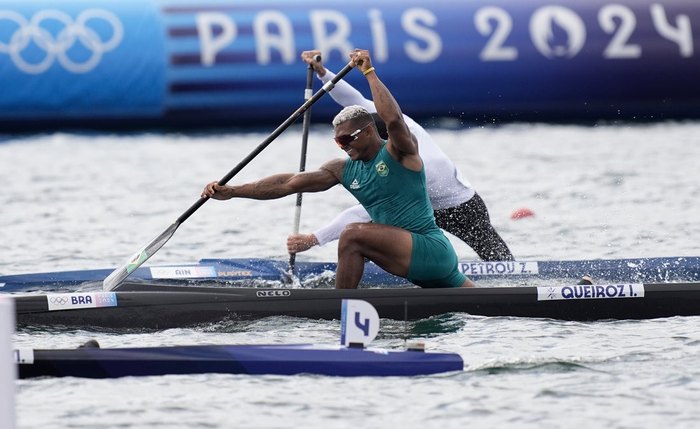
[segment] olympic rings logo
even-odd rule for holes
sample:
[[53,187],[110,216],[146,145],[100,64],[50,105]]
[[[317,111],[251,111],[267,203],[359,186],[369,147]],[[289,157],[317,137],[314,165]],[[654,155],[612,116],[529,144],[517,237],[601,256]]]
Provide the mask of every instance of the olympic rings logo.
[[66,297],[62,296],[51,296],[50,298],[49,296],[49,301],[51,304],[64,305],[68,303],[68,299]]
[[[50,68],[56,59],[65,70],[74,73],[87,73],[96,67],[105,53],[114,49],[120,44],[123,38],[124,32],[122,23],[112,12],[102,9],[87,9],[80,13],[74,21],[69,15],[64,12],[53,9],[46,9],[38,12],[28,21],[25,17],[16,12],[8,10],[0,10],[0,28],[3,21],[9,21],[18,27],[7,41],[0,41],[0,52],[8,55],[18,69],[28,74],[41,74]],[[88,23],[95,20],[106,22],[111,28],[111,37],[103,41],[100,36]],[[32,62],[25,59],[23,53],[31,44],[46,53],[39,62]],[[80,45],[89,52],[87,59],[80,61],[71,59],[68,53],[75,47]],[[42,27],[42,23],[58,23],[62,28],[55,35],[47,29]]]

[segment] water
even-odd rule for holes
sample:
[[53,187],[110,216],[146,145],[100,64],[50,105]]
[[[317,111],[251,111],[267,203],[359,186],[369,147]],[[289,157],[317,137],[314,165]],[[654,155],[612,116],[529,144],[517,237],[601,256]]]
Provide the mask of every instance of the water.
[[[459,352],[465,360],[465,372],[413,378],[358,378],[209,375],[132,378],[113,380],[47,379],[18,382],[17,414],[19,428],[142,428],[425,427],[604,427],[615,428],[696,427],[698,422],[700,334],[698,317],[586,323],[451,314],[411,323],[384,321],[376,346],[400,349],[405,337],[424,340],[428,349]],[[486,201],[494,224],[519,259],[579,259],[698,255],[700,181],[700,123],[668,123],[650,125],[592,126],[516,125],[455,130],[435,129],[432,134]],[[266,133],[242,134],[139,134],[109,135],[55,134],[5,138],[0,147],[0,179],[5,185],[0,198],[0,274],[115,267],[167,227],[197,199],[204,183],[221,178],[266,137]],[[209,201],[181,226],[170,241],[148,262],[154,264],[192,262],[204,257],[286,257],[284,239],[291,229],[295,200],[291,197],[276,201]],[[177,329],[154,332],[106,332],[98,330],[24,329],[14,336],[17,347],[72,348],[94,337],[105,347],[240,343],[336,343],[340,331],[336,322],[288,318],[272,318],[246,323],[224,323],[197,329]],[[298,168],[300,129],[286,131],[233,180],[237,182]],[[304,196],[301,231],[313,230],[353,202],[345,191],[337,187],[325,193]],[[310,170],[339,153],[326,126],[312,129],[307,166]],[[335,260],[336,247],[332,244],[299,255],[299,259]],[[535,212],[534,217],[512,222],[509,214],[524,206]],[[452,240],[461,259],[476,258],[469,247]]]

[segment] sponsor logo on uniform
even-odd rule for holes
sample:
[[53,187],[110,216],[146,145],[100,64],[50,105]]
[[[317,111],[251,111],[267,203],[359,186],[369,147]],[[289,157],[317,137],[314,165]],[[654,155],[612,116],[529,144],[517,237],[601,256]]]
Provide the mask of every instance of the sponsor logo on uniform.
[[256,292],[256,296],[259,297],[263,298],[274,297],[287,297],[291,296],[291,292],[289,290],[277,289],[275,290],[261,290]]
[[596,299],[633,298],[644,298],[644,284],[605,284],[603,285],[580,285],[560,286],[538,287],[538,301],[557,300]]
[[360,185],[356,178],[351,182],[350,189],[359,189],[360,187]]
[[379,163],[375,165],[375,168],[378,174],[383,177],[388,175],[389,174],[389,170],[388,166],[383,162],[385,161],[380,161]]
[[96,292],[92,293],[81,293],[59,294],[46,294],[49,311],[60,310],[67,310],[85,308],[113,307],[118,305],[116,293],[112,292]]

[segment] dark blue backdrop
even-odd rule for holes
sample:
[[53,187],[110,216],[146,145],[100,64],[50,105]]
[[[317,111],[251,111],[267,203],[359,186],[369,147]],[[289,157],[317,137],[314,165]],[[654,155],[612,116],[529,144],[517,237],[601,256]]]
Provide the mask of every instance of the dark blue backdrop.
[[[487,121],[624,119],[629,120],[655,120],[700,117],[698,34],[700,30],[700,2],[685,0],[585,0],[562,3],[542,0],[402,1],[284,1],[244,0],[228,1],[104,0],[90,4],[78,0],[56,1],[0,1],[0,128],[30,128],[40,125],[130,126],[257,125],[282,122],[302,103],[306,70],[299,57],[302,50],[321,48],[328,67],[336,71],[346,63],[346,54],[354,47],[370,48],[378,73],[398,99],[405,112],[429,125],[447,117],[466,123]],[[322,99],[313,109],[315,121],[328,121],[338,109],[330,99]],[[367,87],[359,73],[353,71],[347,79],[367,95]]]

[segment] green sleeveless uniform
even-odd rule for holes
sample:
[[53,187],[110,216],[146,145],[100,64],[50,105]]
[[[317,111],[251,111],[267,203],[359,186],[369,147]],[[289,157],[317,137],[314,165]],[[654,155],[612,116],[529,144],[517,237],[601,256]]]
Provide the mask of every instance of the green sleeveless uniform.
[[458,259],[451,244],[436,224],[427,192],[424,168],[419,171],[409,170],[391,157],[385,141],[375,158],[366,162],[359,160],[348,159],[343,169],[341,183],[364,206],[374,223],[396,226],[411,232],[413,245],[409,270],[407,278],[412,282],[422,287],[460,287],[466,278],[458,269]]

